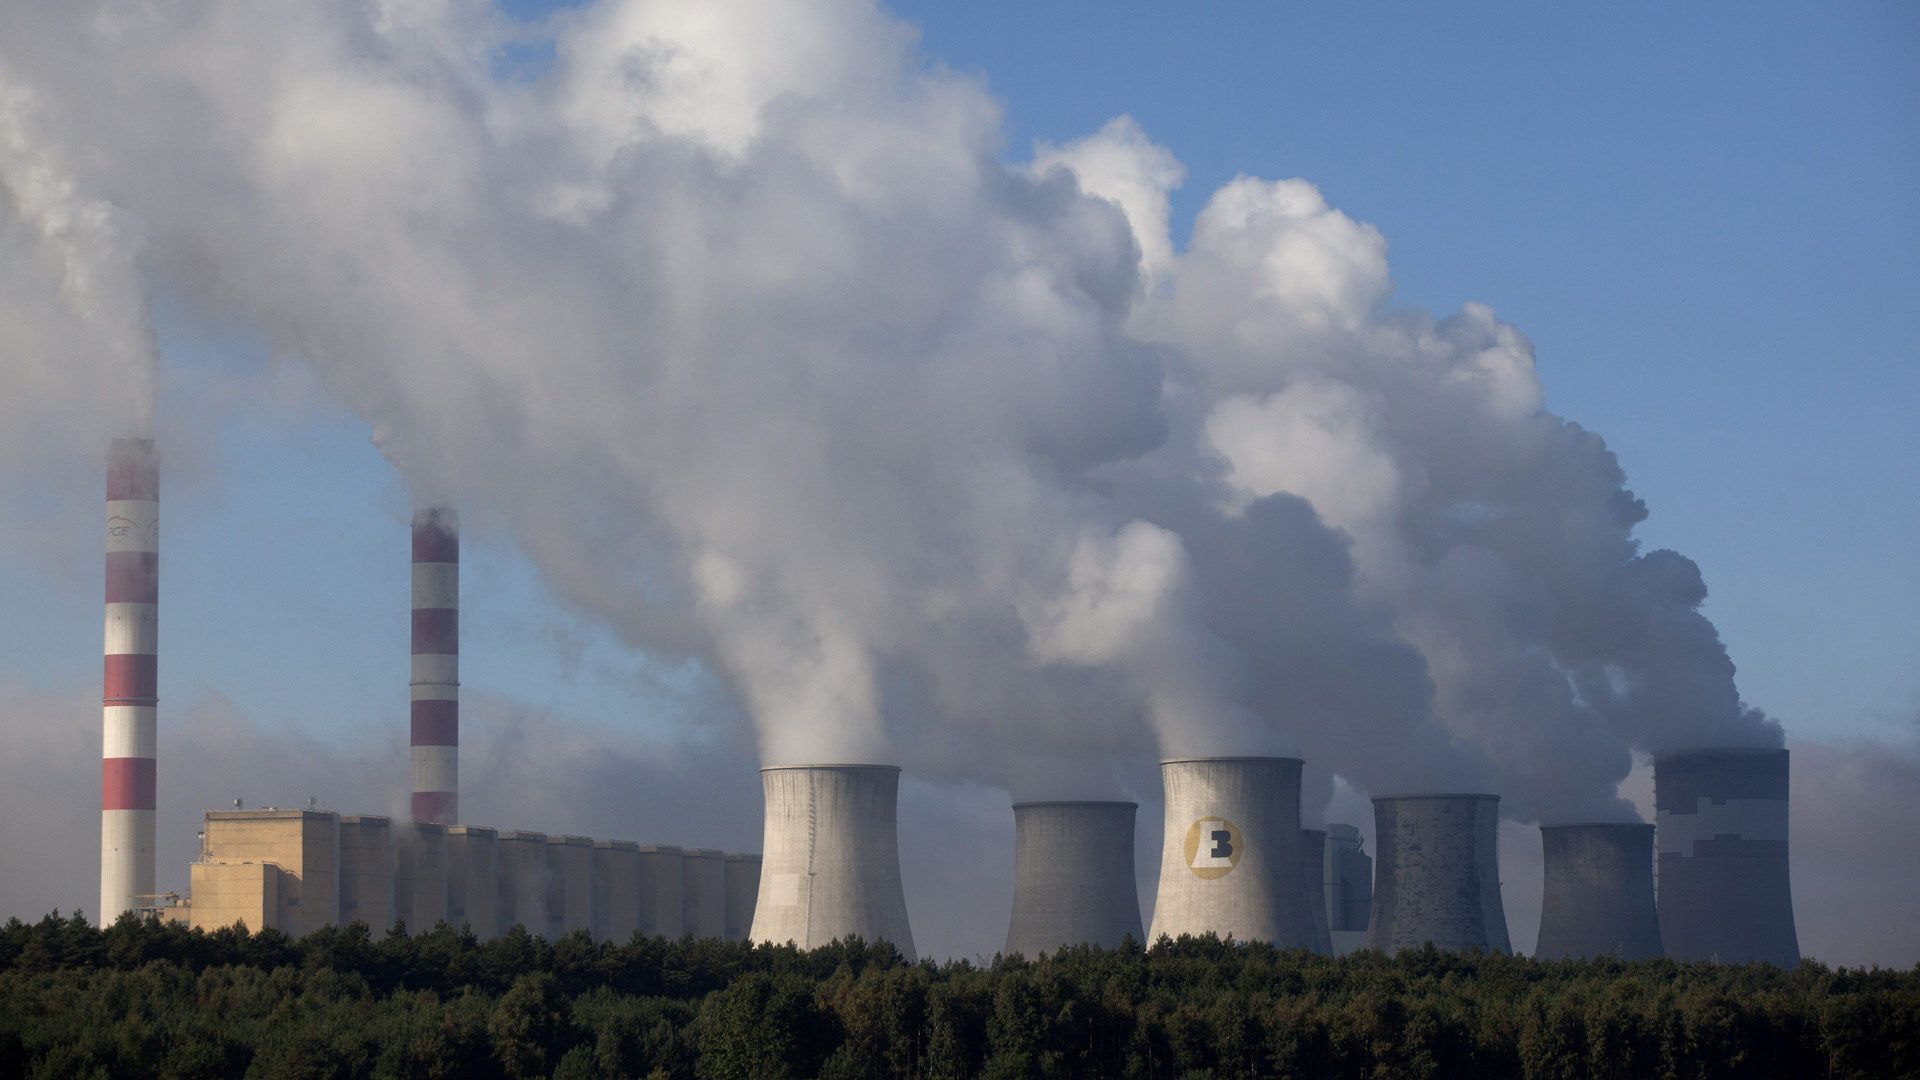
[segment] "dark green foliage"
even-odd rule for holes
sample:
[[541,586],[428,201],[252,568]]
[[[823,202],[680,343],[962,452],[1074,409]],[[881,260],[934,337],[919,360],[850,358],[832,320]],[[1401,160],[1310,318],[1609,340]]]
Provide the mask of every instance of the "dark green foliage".
[[0,929],[0,1076],[158,1080],[211,1077],[655,1080],[1110,1077],[1146,1080],[1237,1077],[1570,1078],[1920,1077],[1920,972],[1618,961],[1539,963],[1522,958],[1424,950],[1337,958],[1189,938],[1109,951],[1080,947],[1035,960],[906,965],[891,946],[849,940],[811,951],[689,940],[596,944],[580,933],[551,943],[518,930],[491,942],[442,924],[417,937],[373,933],[358,924],[299,939],[229,929],[209,934],[127,917],[102,931],[56,913],[31,926],[14,919]]

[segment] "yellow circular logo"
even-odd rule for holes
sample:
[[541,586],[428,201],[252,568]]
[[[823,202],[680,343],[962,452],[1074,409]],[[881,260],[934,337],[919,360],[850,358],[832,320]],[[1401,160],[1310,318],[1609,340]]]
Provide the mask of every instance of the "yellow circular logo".
[[1242,838],[1239,830],[1232,823],[1221,818],[1202,818],[1194,823],[1187,832],[1184,843],[1184,855],[1189,869],[1201,879],[1217,879],[1231,872],[1240,860],[1243,850]]

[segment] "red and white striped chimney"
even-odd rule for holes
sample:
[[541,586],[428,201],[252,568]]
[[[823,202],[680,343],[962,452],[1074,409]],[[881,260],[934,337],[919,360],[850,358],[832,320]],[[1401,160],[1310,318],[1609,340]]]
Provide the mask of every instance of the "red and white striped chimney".
[[107,457],[106,504],[101,884],[100,923],[106,926],[124,912],[148,905],[155,890],[158,541],[158,466],[152,439],[115,439]]
[[450,507],[433,507],[417,511],[412,526],[412,608],[411,737],[412,815],[416,822],[457,824],[459,539],[457,517]]

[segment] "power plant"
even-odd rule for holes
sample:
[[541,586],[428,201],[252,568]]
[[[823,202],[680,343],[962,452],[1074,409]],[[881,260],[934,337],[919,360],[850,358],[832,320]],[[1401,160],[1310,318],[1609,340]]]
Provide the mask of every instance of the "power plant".
[[1285,947],[1314,948],[1318,946],[1301,866],[1299,801],[1302,760],[1293,758],[1259,757],[1171,759],[1161,762],[1165,802],[1165,837],[1150,939],[1210,933],[1244,942],[1262,941]]
[[1656,910],[1653,871],[1654,826],[1636,822],[1551,825],[1541,827],[1544,861],[1544,882],[1541,921],[1535,957],[1541,959],[1616,957],[1627,961],[1662,956],[1662,941]]
[[[155,888],[159,465],[152,439],[114,439],[107,455],[101,874],[101,919],[147,910],[206,929],[234,924],[298,934],[355,920],[422,931],[444,921],[490,938],[518,926],[538,935],[710,937],[813,948],[847,936],[890,942],[911,962],[916,958],[899,866],[897,766],[830,764],[763,767],[764,855],[463,825],[459,813],[459,525],[450,506],[424,506],[411,521],[410,751],[411,822],[310,808],[208,811],[186,903],[161,904]],[[1206,934],[1341,955],[1360,947],[1510,950],[1497,859],[1499,797],[1488,793],[1374,797],[1377,867],[1353,825],[1301,828],[1301,760],[1271,756],[1162,760],[1165,829],[1152,929],[1142,932],[1133,853],[1137,803],[1113,801],[1020,802],[1014,805],[1014,894],[1005,952],[1036,957],[1064,946]],[[1799,962],[1788,862],[1788,751],[1711,748],[1659,755],[1654,762],[1656,822],[1543,825],[1544,885],[1537,956]]]
[[1766,961],[1785,968],[1799,963],[1800,955],[1792,907],[1788,853],[1789,750],[1781,749],[1705,749],[1655,756],[1654,771],[1658,860],[1658,924],[1668,957],[1735,963]]
[[100,911],[105,922],[125,911],[151,907],[155,891],[158,544],[158,463],[152,439],[115,439],[110,446],[106,471],[105,609],[103,700],[103,741]]
[[1137,803],[1118,801],[1017,802],[1013,807],[1015,823],[1015,869],[1014,896],[1005,953],[1036,957],[1067,945],[1087,943],[1110,949],[1118,946],[1127,935],[1145,945],[1135,874],[1134,838]]
[[823,765],[770,766],[761,770],[766,803],[762,870],[751,932],[752,941],[812,948],[850,935],[892,943],[910,963],[917,959],[905,904],[898,856],[897,803],[899,769],[893,765]]
[[1436,794],[1374,797],[1377,857],[1367,947],[1391,953],[1430,942],[1439,949],[1511,952],[1497,863],[1498,796],[1485,794]]
[[423,508],[411,523],[410,766],[412,821],[396,824],[387,817],[280,808],[207,812],[185,902],[154,895],[158,468],[151,439],[114,441],[107,467],[106,622],[101,890],[103,922],[123,911],[147,912],[209,930],[240,923],[295,935],[360,919],[380,931],[400,920],[415,933],[445,922],[490,939],[516,926],[552,938],[584,931],[601,940],[624,940],[634,933],[727,937],[729,912],[741,923],[751,920],[758,873],[723,874],[727,859],[757,866],[757,857],[666,847],[458,824],[459,543],[457,519],[448,507]]

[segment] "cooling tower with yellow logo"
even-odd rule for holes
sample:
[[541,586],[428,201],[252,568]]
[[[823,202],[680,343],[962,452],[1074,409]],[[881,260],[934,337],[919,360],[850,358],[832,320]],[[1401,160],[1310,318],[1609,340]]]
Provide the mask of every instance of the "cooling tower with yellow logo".
[[1300,781],[1303,762],[1295,758],[1221,757],[1162,761],[1166,827],[1157,897],[1149,938],[1212,933],[1244,942],[1265,941],[1284,947],[1316,948],[1317,942],[1301,867]]

